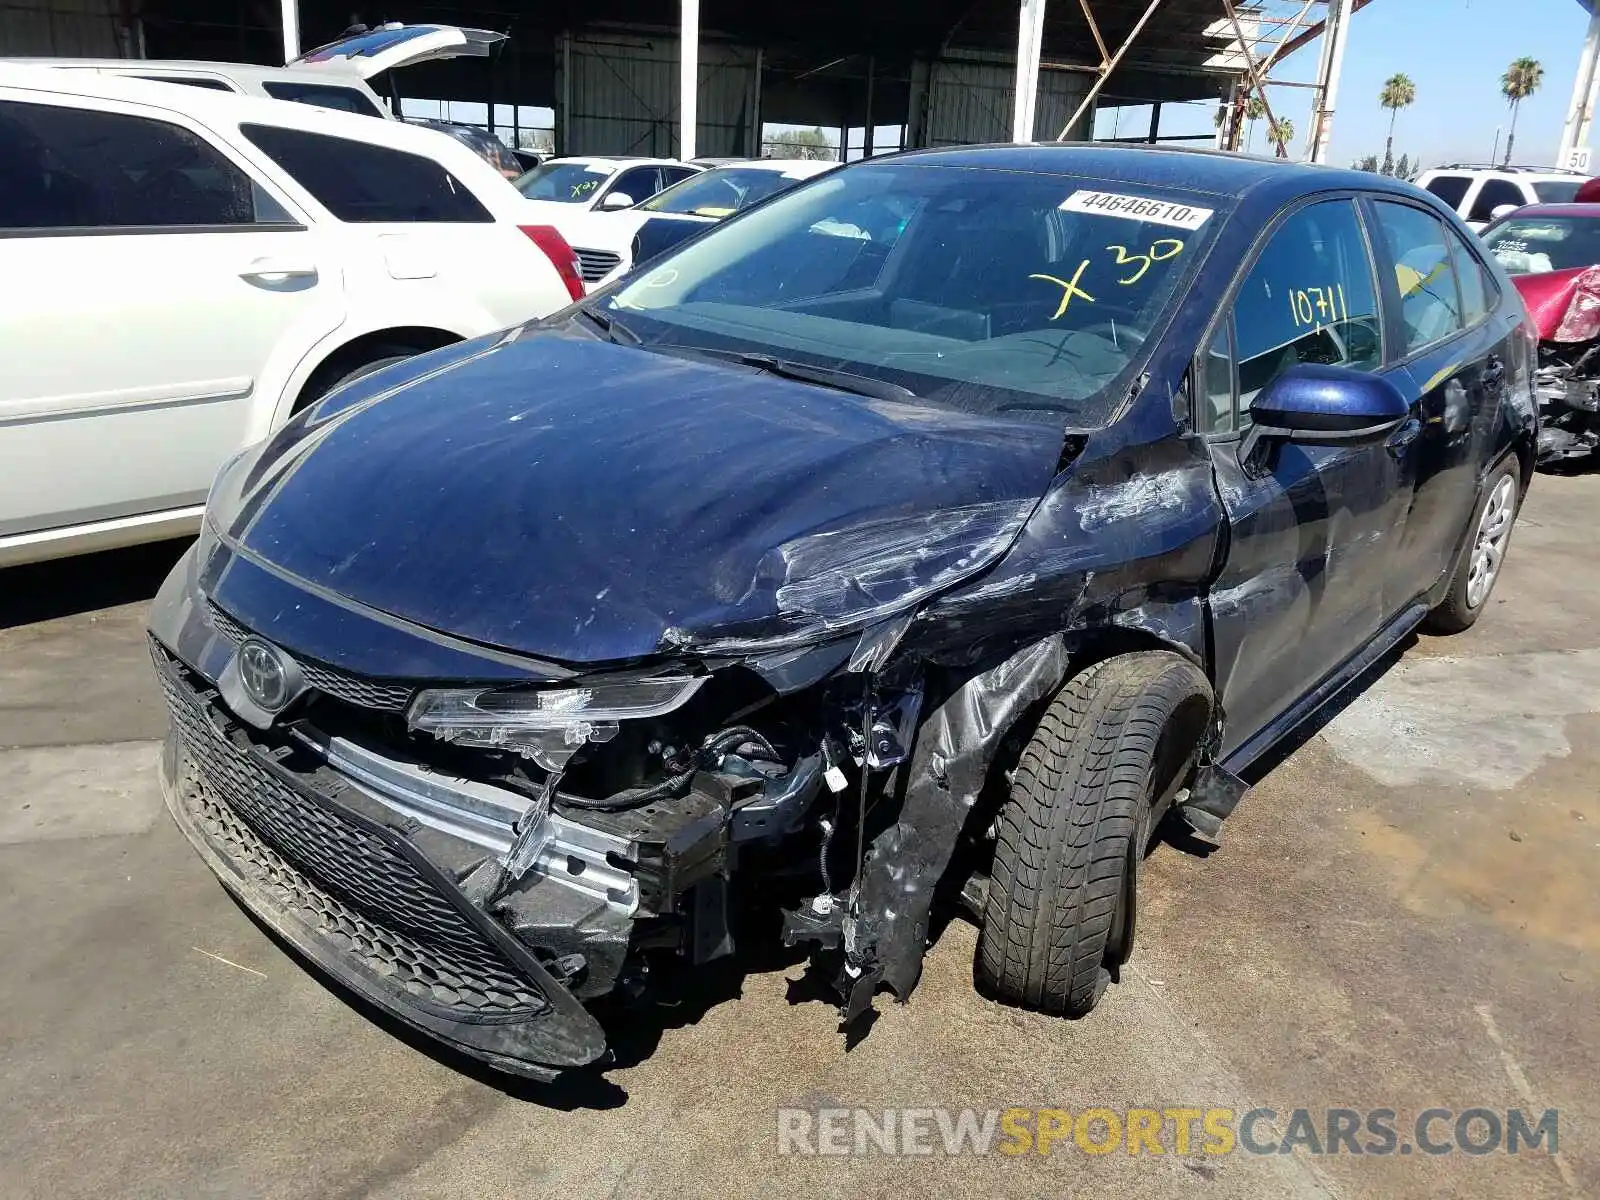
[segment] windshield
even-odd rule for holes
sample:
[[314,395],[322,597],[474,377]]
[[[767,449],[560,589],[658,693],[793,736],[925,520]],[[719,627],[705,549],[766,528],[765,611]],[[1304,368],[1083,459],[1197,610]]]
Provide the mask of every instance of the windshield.
[[721,218],[796,184],[799,180],[776,170],[742,167],[726,167],[714,169],[692,177],[646,201],[638,207],[653,212]]
[[1572,180],[1550,180],[1533,182],[1531,185],[1539,203],[1568,203],[1574,200],[1579,189],[1588,180],[1582,179]]
[[1038,411],[1065,415],[1080,425],[1101,424],[1111,411],[1113,388],[1148,335],[1160,329],[1217,223],[1213,198],[1126,183],[1102,190],[1095,181],[1071,177],[900,163],[853,167],[804,184],[658,260],[601,302],[646,345],[674,351],[713,350],[752,352],[879,379],[910,389],[920,400],[983,413]]
[[1485,245],[1508,272],[1514,274],[1533,274],[1584,267],[1600,263],[1600,217],[1564,216],[1514,216],[1495,226],[1484,234]]
[[551,161],[534,168],[514,181],[517,188],[526,198],[567,203],[579,203],[589,201],[601,185],[615,172],[616,168],[609,164],[590,164],[566,161]]

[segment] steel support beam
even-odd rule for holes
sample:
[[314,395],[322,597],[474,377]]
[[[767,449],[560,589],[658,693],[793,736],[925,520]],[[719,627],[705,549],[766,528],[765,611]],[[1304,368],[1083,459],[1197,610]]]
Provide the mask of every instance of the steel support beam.
[[300,55],[300,33],[298,9],[298,0],[281,0],[280,6],[284,63],[287,65]]
[[1596,102],[1597,64],[1600,64],[1600,8],[1596,8],[1591,16],[1563,129],[1557,165],[1567,167],[1571,151],[1588,146],[1590,127]]
[[[1222,0],[1224,10],[1231,24],[1242,55],[1245,60],[1250,89],[1254,91],[1261,101],[1268,124],[1269,134],[1276,120],[1271,108],[1264,85],[1264,78],[1256,63],[1244,33],[1232,0]],[[1285,152],[1280,148],[1278,152],[1280,157],[1286,157]],[[1235,132],[1235,146],[1237,143],[1237,136]]]
[[679,159],[688,160],[696,157],[698,79],[698,48],[700,28],[700,11],[699,0],[681,0],[680,49]]
[[1348,33],[1349,20],[1352,10],[1351,0],[1328,0],[1328,13],[1325,23],[1325,43],[1318,76],[1319,92],[1313,109],[1312,128],[1308,137],[1305,160],[1318,163],[1326,162]]
[[1035,121],[1042,42],[1042,32],[1046,0],[1022,0],[1020,5],[1012,138],[1014,142],[1032,142],[1035,136]]
[[[1091,107],[1111,74],[1160,5],[1161,0],[1152,0],[1110,59],[1102,64],[1097,79],[1064,126],[1056,140],[1064,141],[1078,121]],[[1087,0],[1083,6],[1088,10]]]

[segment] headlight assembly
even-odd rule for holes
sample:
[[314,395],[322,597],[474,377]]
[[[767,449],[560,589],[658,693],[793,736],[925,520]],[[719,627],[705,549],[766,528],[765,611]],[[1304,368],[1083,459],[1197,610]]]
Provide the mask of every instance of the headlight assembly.
[[509,750],[531,759],[547,771],[560,771],[578,748],[587,743],[609,741],[617,733],[619,721],[660,716],[686,704],[709,676],[663,675],[584,680],[577,686],[530,689],[430,689],[418,694],[407,715],[410,727],[456,744]]

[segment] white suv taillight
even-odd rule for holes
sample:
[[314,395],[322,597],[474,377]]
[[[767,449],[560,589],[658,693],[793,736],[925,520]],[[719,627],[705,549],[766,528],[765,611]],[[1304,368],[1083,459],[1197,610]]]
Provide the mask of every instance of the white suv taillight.
[[576,253],[557,229],[551,226],[539,225],[518,226],[546,256],[556,269],[572,300],[577,301],[583,299],[586,293]]

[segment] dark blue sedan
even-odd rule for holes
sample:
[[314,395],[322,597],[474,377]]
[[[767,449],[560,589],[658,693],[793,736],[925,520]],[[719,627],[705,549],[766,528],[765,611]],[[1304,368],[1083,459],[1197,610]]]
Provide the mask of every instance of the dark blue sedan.
[[1089,1011],[1132,949],[1142,854],[1163,818],[1212,839],[1245,790],[1239,775],[1415,627],[1460,632],[1485,611],[1534,462],[1533,341],[1515,290],[1453,213],[1416,188],[1367,174],[1183,151],[1050,145],[918,152],[847,166],[738,215],[555,318],[411,359],[336,390],[226,467],[211,492],[204,535],[165,584],[152,613],[153,654],[173,719],[163,778],[174,818],[229,889],[316,965],[410,1024],[504,1069],[537,1077],[606,1060],[606,1035],[587,1003],[643,990],[663,959],[700,965],[762,938],[809,946],[853,1018],[885,987],[904,1000],[917,983],[934,904],[964,900],[981,920],[978,981],[1001,999],[1075,1016]]

